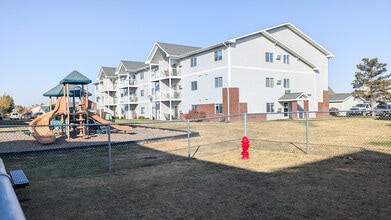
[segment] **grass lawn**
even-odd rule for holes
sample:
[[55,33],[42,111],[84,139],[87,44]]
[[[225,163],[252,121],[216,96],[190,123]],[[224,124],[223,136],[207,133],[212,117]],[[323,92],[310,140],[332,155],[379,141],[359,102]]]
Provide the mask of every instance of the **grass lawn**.
[[[107,152],[103,149],[51,152],[3,157],[7,169],[22,167],[32,182],[30,186],[16,191],[27,219],[266,219],[316,219],[386,219],[391,218],[390,202],[391,198],[391,149],[390,144],[391,121],[374,120],[373,118],[335,118],[310,121],[310,154],[304,154],[307,149],[305,131],[305,121],[276,121],[248,122],[247,127],[247,135],[250,140],[250,160],[241,160],[240,140],[243,136],[243,123],[225,123],[203,122],[191,123],[191,130],[200,132],[200,136],[190,140],[192,160],[187,159],[188,139],[147,143],[140,145],[117,146],[112,148],[113,168],[111,173],[107,172]],[[186,130],[188,124],[182,122],[167,124],[150,124],[150,126],[161,126]]]

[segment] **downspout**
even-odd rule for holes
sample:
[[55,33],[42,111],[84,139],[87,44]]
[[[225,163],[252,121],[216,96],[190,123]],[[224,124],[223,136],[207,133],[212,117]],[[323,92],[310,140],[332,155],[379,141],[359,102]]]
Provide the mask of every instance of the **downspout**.
[[[227,72],[228,76],[227,83],[227,116],[228,114],[227,120],[230,121],[230,96],[231,78],[231,47],[231,42],[223,42],[224,46],[226,46],[227,50]],[[227,43],[229,44],[226,44]]]
[[168,64],[169,64],[168,68],[169,86],[169,119],[171,122],[172,115],[171,117],[172,111],[172,80],[170,72],[171,74],[171,60],[172,59],[168,58]]

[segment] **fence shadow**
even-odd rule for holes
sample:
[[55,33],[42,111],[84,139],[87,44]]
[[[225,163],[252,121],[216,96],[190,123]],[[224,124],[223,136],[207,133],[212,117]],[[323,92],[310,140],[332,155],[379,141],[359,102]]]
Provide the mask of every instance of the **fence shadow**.
[[[366,218],[385,219],[391,217],[391,211],[388,204],[391,199],[389,183],[391,179],[390,163],[378,163],[364,159],[379,156],[379,152],[364,151],[287,168],[272,172],[251,171],[233,166],[219,164],[219,158],[214,162],[209,162],[199,159],[189,159],[136,144],[134,145],[119,145],[113,148],[114,168],[112,173],[80,173],[68,176],[56,176],[48,170],[61,170],[61,171],[90,168],[104,162],[105,155],[101,155],[101,159],[84,163],[77,167],[72,165],[76,160],[87,160],[91,156],[89,151],[84,152],[74,150],[59,155],[64,161],[54,158],[43,164],[37,163],[36,155],[26,154],[13,158],[7,156],[4,160],[7,167],[18,166],[29,160],[32,162],[26,165],[26,173],[31,176],[30,194],[31,200],[21,203],[27,218],[55,218],[59,216],[63,218],[100,218],[163,219],[191,218],[196,219],[238,219],[281,218],[291,219],[304,218]],[[263,159],[252,156],[250,160],[231,159],[244,163],[255,163]],[[380,153],[382,157],[387,157],[391,161],[390,155]],[[98,159],[99,155],[92,155]]]

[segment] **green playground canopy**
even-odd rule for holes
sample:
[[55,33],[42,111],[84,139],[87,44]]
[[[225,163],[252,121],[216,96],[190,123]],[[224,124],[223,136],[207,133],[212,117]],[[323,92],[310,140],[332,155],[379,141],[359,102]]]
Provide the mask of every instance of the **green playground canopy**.
[[60,84],[90,84],[92,81],[88,78],[79,72],[75,70],[74,70],[67,76],[62,80],[61,79]]
[[[55,87],[44,93],[43,96],[48,97],[57,97],[64,96],[64,85],[62,84],[60,84]],[[81,94],[82,89],[80,86],[71,84],[73,85],[69,85],[69,96],[74,97],[79,97],[86,93],[85,89],[83,94]],[[90,96],[93,94],[89,93],[87,94]]]

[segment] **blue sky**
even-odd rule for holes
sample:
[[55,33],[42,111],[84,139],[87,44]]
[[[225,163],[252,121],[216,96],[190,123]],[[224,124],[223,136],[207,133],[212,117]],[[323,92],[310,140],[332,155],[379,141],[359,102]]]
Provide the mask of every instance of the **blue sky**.
[[[277,1],[245,0],[240,1],[226,0],[188,2],[177,0],[158,1],[114,0],[106,1],[100,0],[34,1],[10,0],[0,0],[0,95],[7,94],[13,97],[16,105],[29,106],[42,103],[49,103],[49,99],[41,94],[54,87],[73,70],[77,70],[95,82],[101,66],[117,67],[120,60],[145,61],[155,42],[162,42],[202,47],[207,47],[225,40],[284,23],[290,22],[336,56],[329,61],[329,85],[337,92],[351,92],[356,66],[364,57],[378,58],[380,62],[388,64],[389,74],[391,70],[391,1],[387,0],[312,0],[281,0]],[[93,85],[89,84],[89,90],[93,91]]]

